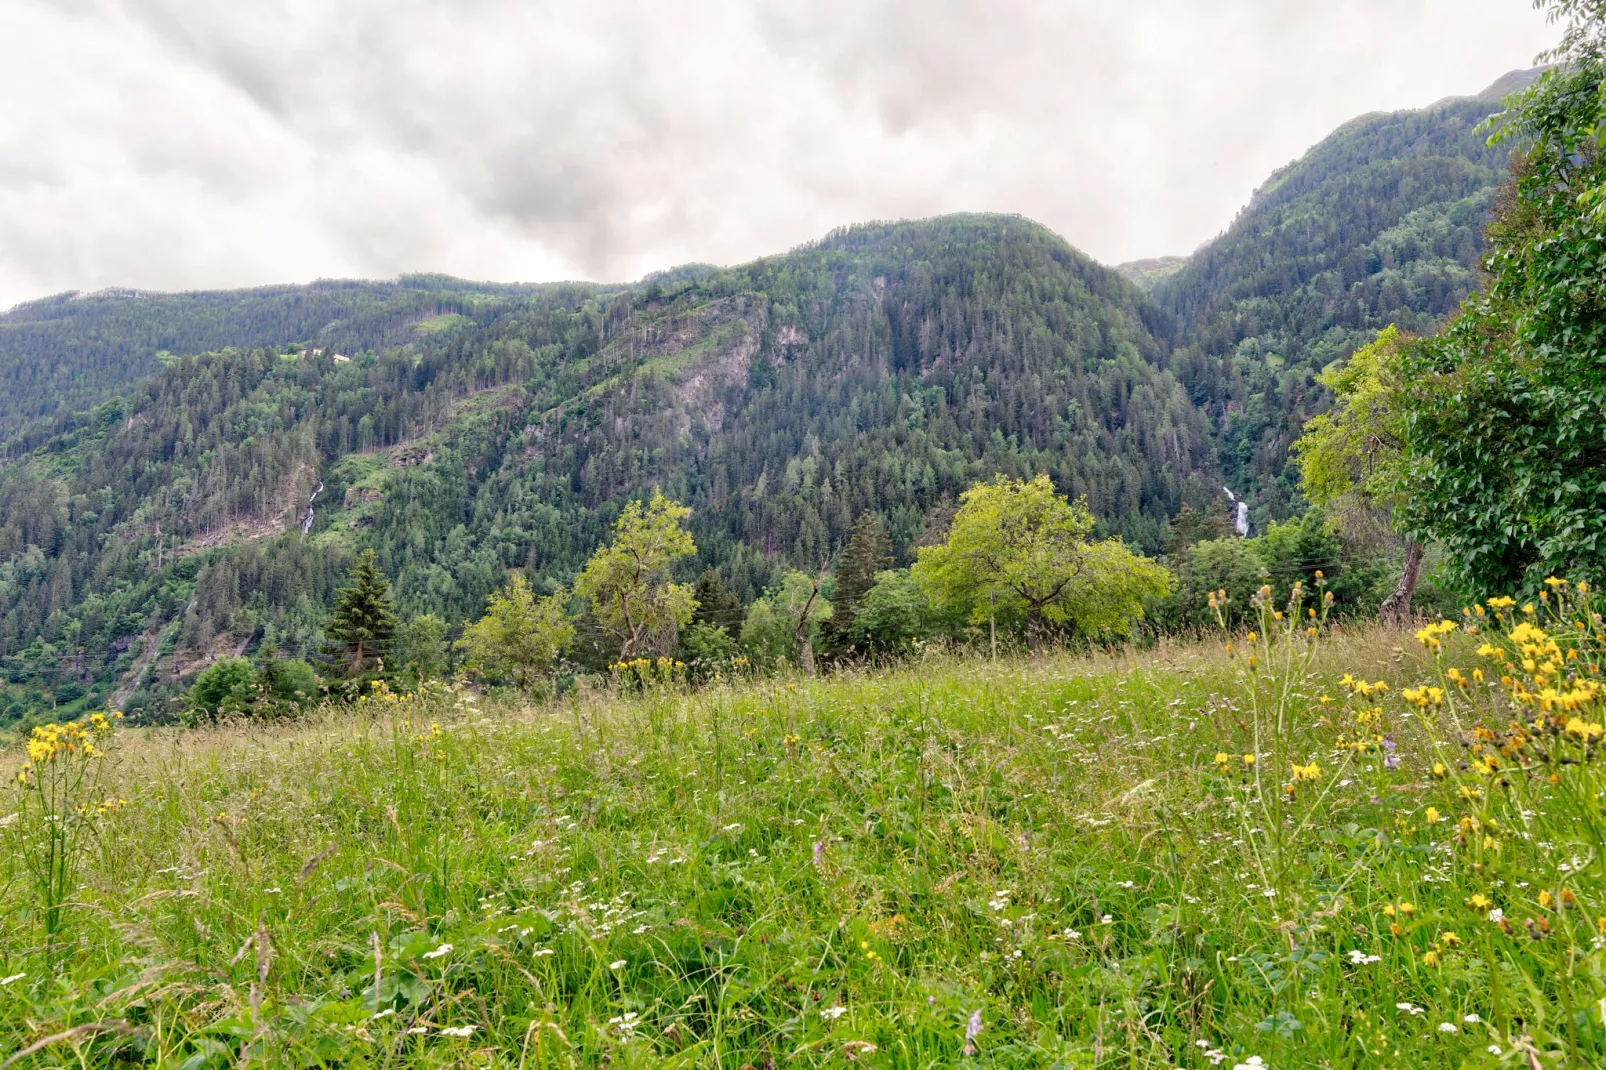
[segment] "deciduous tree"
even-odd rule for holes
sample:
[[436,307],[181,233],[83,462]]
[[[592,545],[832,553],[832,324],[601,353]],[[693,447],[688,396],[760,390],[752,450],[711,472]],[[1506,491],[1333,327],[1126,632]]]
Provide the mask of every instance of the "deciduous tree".
[[675,562],[697,551],[691,535],[682,525],[692,510],[667,498],[656,488],[649,502],[630,501],[616,523],[614,542],[595,551],[575,585],[577,591],[586,601],[599,628],[619,643],[621,659],[630,659],[651,650],[671,651],[679,627],[689,622],[697,605],[691,585],[673,583],[669,570]]
[[1002,476],[966,490],[944,544],[921,548],[912,574],[934,603],[967,607],[973,623],[1020,622],[1034,642],[1051,626],[1060,626],[1082,635],[1128,632],[1131,622],[1142,617],[1144,599],[1163,596],[1169,588],[1170,573],[1154,561],[1133,554],[1117,539],[1093,543],[1094,519],[1082,501],[1071,503],[1058,494],[1046,474],[1027,482]]
[[562,590],[538,599],[523,576],[515,572],[506,588],[489,597],[485,615],[466,629],[458,647],[466,653],[466,667],[471,674],[493,682],[510,682],[521,689],[530,690],[574,644],[575,628],[566,609],[567,593]]

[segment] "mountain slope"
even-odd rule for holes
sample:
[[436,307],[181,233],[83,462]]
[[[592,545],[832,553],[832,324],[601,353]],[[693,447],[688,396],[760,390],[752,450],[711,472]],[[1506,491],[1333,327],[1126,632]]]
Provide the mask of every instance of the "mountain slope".
[[89,407],[128,390],[175,358],[228,348],[280,347],[295,344],[349,353],[409,342],[420,324],[427,335],[449,325],[449,317],[468,314],[539,288],[472,283],[443,276],[406,276],[396,282],[320,282],[305,286],[275,286],[244,290],[167,294],[115,289],[91,294],[68,293],[27,303],[0,314],[0,438],[8,437],[30,420]]
[[265,641],[291,653],[316,654],[330,593],[358,549],[375,548],[407,613],[436,612],[455,624],[478,610],[514,566],[544,587],[570,580],[628,499],[657,485],[690,504],[702,558],[750,598],[787,566],[817,569],[842,545],[860,511],[880,513],[903,554],[937,507],[980,477],[1048,471],[1069,494],[1084,495],[1107,529],[1153,549],[1183,500],[1204,504],[1218,484],[1208,426],[1166,367],[1168,320],[1132,285],[1039,226],[1014,217],[962,216],[843,230],[808,248],[734,269],[669,272],[625,291],[557,286],[477,304],[440,335],[411,331],[351,361],[305,351],[233,350],[181,359],[123,399],[37,426],[12,441],[0,485],[0,649],[13,716],[45,703],[93,704],[120,687],[140,707],[214,655]]
[[1413,332],[1428,331],[1476,285],[1483,221],[1506,171],[1507,149],[1490,146],[1482,122],[1499,108],[1499,95],[1518,87],[1532,74],[1517,71],[1476,98],[1446,100],[1428,109],[1362,117],[1346,124],[1300,159],[1273,175],[1223,235],[1193,255],[1185,267],[1154,287],[1155,300],[1176,317],[1178,349],[1173,367],[1196,401],[1209,410],[1217,428],[1223,474],[1236,489],[1252,491],[1260,515],[1286,515],[1297,506],[1296,480],[1288,465],[1288,447],[1306,416],[1325,403],[1313,376],[1392,323]]

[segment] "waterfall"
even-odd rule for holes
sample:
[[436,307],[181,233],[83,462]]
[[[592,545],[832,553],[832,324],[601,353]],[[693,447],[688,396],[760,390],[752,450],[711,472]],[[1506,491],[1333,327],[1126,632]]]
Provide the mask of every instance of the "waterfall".
[[1249,508],[1248,503],[1238,500],[1230,488],[1223,488],[1229,499],[1234,505],[1234,527],[1237,534],[1241,537],[1248,537],[1250,532],[1249,517]]
[[316,501],[323,491],[323,480],[319,479],[317,488],[312,493],[312,498],[307,498],[307,516],[302,517],[302,538],[307,538],[307,533],[312,531],[312,520],[316,513],[312,506],[313,501]]

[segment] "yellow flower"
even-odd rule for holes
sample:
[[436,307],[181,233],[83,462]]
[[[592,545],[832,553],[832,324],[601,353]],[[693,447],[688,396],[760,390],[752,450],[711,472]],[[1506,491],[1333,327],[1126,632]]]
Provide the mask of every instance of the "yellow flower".
[[1481,893],[1476,893],[1466,901],[1466,905],[1471,909],[1478,912],[1486,912],[1492,905],[1492,901],[1486,896]]
[[1542,891],[1538,898],[1538,902],[1541,908],[1548,909],[1552,906],[1554,899],[1548,890]]
[[1437,824],[1441,819],[1441,815],[1437,808],[1431,806],[1426,809],[1426,819],[1429,824]]
[[1254,631],[1250,631],[1247,635],[1247,642],[1253,643],[1257,641],[1257,635]]
[[1292,765],[1293,779],[1297,782],[1312,782],[1321,781],[1322,773],[1318,764],[1313,761],[1307,765],[1301,766],[1296,764]]
[[1415,906],[1409,902],[1401,902],[1398,907],[1400,914],[1408,917],[1412,915],[1416,912]]
[[1427,967],[1437,967],[1442,963],[1436,951],[1427,951],[1422,958],[1422,964]]
[[1253,754],[1244,754],[1242,758],[1244,765],[1249,766],[1253,766],[1256,762],[1256,756]]
[[1216,764],[1224,768],[1230,763],[1230,756],[1224,752],[1218,752],[1215,756],[1214,760]]

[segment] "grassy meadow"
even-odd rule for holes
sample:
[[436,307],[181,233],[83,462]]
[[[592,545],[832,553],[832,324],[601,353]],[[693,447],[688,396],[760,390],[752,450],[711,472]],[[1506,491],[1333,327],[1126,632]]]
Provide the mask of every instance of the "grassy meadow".
[[979,659],[938,654],[894,669],[711,686],[598,690],[523,709],[448,687],[371,699],[291,724],[126,730],[96,724],[10,749],[0,804],[0,1060],[8,1066],[252,1066],[745,1067],[796,1066],[1328,1067],[1599,1066],[1606,1057],[1606,881],[1602,881],[1597,617],[1568,590],[1528,615],[1507,606],[1477,630],[1334,630],[1265,614],[1270,632],[1120,654]]

